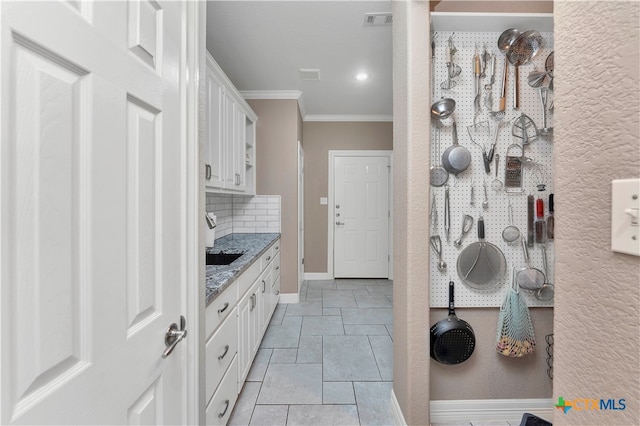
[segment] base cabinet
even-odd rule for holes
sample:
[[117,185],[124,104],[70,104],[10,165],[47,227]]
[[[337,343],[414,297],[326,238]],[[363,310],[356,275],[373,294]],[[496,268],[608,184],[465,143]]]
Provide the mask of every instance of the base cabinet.
[[206,332],[207,340],[205,352],[206,425],[226,424],[249,372],[265,332],[278,302],[280,285],[280,264],[279,247],[280,241],[276,240],[271,246],[206,308]]

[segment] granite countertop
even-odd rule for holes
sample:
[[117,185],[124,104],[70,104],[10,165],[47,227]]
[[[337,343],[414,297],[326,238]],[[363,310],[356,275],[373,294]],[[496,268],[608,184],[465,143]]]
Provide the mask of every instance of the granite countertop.
[[242,253],[244,254],[229,265],[206,265],[206,307],[227,287],[256,260],[263,254],[270,245],[280,237],[280,233],[233,233],[215,240],[214,248],[207,249],[207,253],[218,253],[222,251],[229,254]]

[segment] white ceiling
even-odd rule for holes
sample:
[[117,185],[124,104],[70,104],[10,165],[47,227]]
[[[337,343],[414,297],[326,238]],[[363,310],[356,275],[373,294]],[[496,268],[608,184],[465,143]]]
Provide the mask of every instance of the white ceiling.
[[[239,91],[301,91],[302,110],[306,120],[347,119],[359,116],[363,119],[390,119],[392,114],[392,47],[391,26],[364,26],[365,13],[391,12],[391,1],[315,1],[309,0],[287,1],[207,1],[207,49]],[[303,81],[299,68],[320,70],[320,81]],[[365,81],[357,81],[354,76],[359,72],[367,72],[371,77]]]

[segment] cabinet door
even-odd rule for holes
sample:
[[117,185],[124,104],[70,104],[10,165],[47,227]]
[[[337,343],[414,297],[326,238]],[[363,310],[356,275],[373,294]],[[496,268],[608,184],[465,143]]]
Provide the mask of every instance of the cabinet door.
[[240,390],[245,379],[250,369],[253,358],[257,349],[256,343],[257,337],[257,319],[259,296],[258,282],[256,282],[249,290],[241,300],[238,305],[239,326],[238,327],[238,381],[239,385],[238,390]]
[[224,115],[223,120],[224,124],[223,129],[224,144],[225,148],[223,177],[224,175],[224,188],[234,190],[237,188],[238,179],[236,169],[236,163],[234,146],[236,138],[236,115],[237,103],[227,88],[225,86],[224,91]]
[[260,332],[260,338],[257,340],[261,340],[261,338],[268,325],[271,314],[272,297],[271,288],[271,274],[272,268],[270,264],[267,269],[264,271],[259,280],[260,301],[259,320],[258,329]]
[[223,174],[225,159],[225,153],[223,139],[223,125],[224,103],[224,87],[222,83],[212,71],[208,69],[207,74],[207,142],[205,145],[205,160],[207,168],[205,175],[206,179],[206,186],[213,188],[222,188],[224,184],[223,181]]
[[246,179],[246,115],[238,105],[236,112],[236,137],[234,144],[235,156],[234,154],[235,173],[237,174],[236,189],[243,191],[247,190]]

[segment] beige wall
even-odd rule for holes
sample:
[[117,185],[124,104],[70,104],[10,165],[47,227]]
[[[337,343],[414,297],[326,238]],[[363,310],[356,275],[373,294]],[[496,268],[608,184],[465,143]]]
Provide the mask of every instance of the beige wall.
[[248,100],[249,104],[258,116],[256,131],[256,190],[259,195],[281,195],[281,293],[298,293],[297,243],[297,143],[299,132],[299,117],[297,100]]
[[[640,263],[639,258],[610,252],[610,180],[617,178],[638,177],[640,168],[638,133],[640,129],[638,11],[638,2],[586,2],[556,1],[554,10],[556,67],[555,145],[556,231],[556,292],[554,314],[555,347],[553,398],[625,398],[629,406],[622,412],[576,411],[567,415],[554,410],[554,424],[640,424],[638,401],[640,397]],[[429,164],[415,140],[428,140],[427,131],[415,122],[429,113],[426,105],[429,67],[424,58],[428,47],[424,37],[429,31],[423,2],[393,2],[394,22],[394,111],[395,205],[394,242],[397,253],[406,253],[406,258],[395,257],[394,310],[394,391],[408,424],[429,424],[428,399],[434,399],[429,392],[429,374],[438,380],[438,366],[430,366],[424,355],[428,346],[425,336],[433,317],[427,319],[414,300],[428,300],[428,287],[422,278],[428,274],[427,248],[419,240],[427,240],[425,225],[418,220],[427,216],[429,201],[424,188],[412,185],[411,181],[428,181],[422,170],[416,168],[413,159]],[[479,312],[460,310],[460,316],[473,322]],[[495,327],[495,323],[475,331],[484,335]],[[549,317],[533,320],[548,329]],[[528,371],[538,377],[540,367],[533,365]],[[534,315],[549,315],[543,310],[534,309]],[[543,336],[538,335],[538,345],[543,344]],[[539,383],[545,393],[547,384]],[[493,391],[482,389],[487,395]]]
[[304,131],[305,173],[305,272],[312,273],[318,273],[327,272],[328,205],[320,205],[320,197],[328,197],[328,150],[391,150],[393,137],[392,133],[393,127],[392,122],[305,122],[303,125]]
[[[474,330],[476,338],[476,349],[469,360],[457,366],[443,365],[431,360],[430,373],[430,400],[489,399],[540,398],[552,398],[552,381],[547,375],[547,358],[545,336],[553,332],[553,308],[531,308],[530,312],[536,340],[536,350],[530,355],[520,358],[510,358],[502,356],[495,351],[495,343],[499,309],[486,309],[456,308],[456,315],[470,324]],[[447,317],[447,309],[432,309],[429,324],[433,324]]]
[[611,252],[610,247],[610,219],[611,179],[640,177],[640,146],[638,136],[640,129],[640,42],[639,37],[640,5],[637,1],[615,2],[572,2],[558,1],[555,5],[555,89],[556,93],[555,112],[556,263],[555,360],[554,398],[626,398],[627,410],[619,412],[575,411],[567,414],[555,413],[554,424],[603,424],[636,425],[640,423],[640,257]]
[[393,210],[394,278],[393,292],[394,308],[393,330],[394,340],[393,391],[402,410],[405,421],[411,425],[429,425],[429,334],[430,322],[428,305],[429,293],[428,277],[429,273],[429,186],[429,130],[430,98],[428,53],[430,48],[429,33],[429,6],[428,2],[394,1],[391,6],[394,18],[393,33],[393,57],[394,165],[393,170],[394,204]]

